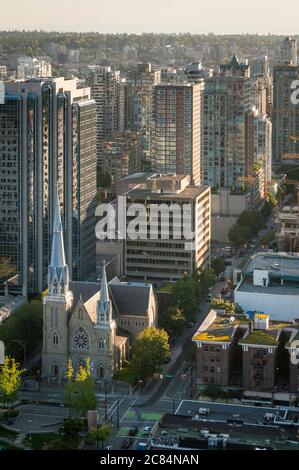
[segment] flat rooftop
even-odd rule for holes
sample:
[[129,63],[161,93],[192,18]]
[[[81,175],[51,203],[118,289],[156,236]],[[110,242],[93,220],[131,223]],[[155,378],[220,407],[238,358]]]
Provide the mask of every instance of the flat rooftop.
[[253,284],[253,280],[251,276],[246,276],[241,283],[235,290],[235,292],[254,293],[262,293],[270,295],[276,294],[279,295],[290,295],[299,296],[299,284],[292,282],[284,281],[283,285],[277,282],[272,282],[270,277],[270,282],[268,286],[264,287],[265,286],[257,286]]
[[195,334],[192,339],[193,341],[197,341],[224,342],[230,342],[235,328],[242,325],[247,326],[249,322],[245,316],[241,316],[237,318],[233,316],[217,316],[214,321],[203,331],[200,325],[199,329]]
[[162,192],[158,190],[157,191],[149,189],[134,189],[130,191],[129,196],[136,198],[147,198],[154,199],[165,200],[169,200],[169,199],[173,200],[178,199],[176,200],[187,199],[192,199],[200,195],[206,191],[209,187],[201,186],[188,186],[182,190],[178,190],[177,192],[169,191],[166,189]]
[[299,256],[290,255],[283,253],[258,253],[253,255],[249,262],[244,269],[244,274],[252,274],[255,269],[261,269],[268,270],[270,277],[274,277],[292,280],[299,280]]

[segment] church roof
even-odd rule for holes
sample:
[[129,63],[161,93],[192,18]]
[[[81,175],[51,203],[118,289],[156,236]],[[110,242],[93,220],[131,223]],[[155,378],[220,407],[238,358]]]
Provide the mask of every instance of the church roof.
[[113,298],[117,306],[120,315],[147,316],[147,311],[149,307],[150,296],[151,290],[151,285],[146,285],[142,284],[138,285],[132,285],[125,283],[117,284],[109,283],[109,289],[111,290]]
[[80,299],[81,296],[83,303],[85,303],[98,292],[99,292],[99,284],[95,282],[85,282],[73,281],[71,282],[70,283],[70,290],[72,291],[74,300],[74,306],[75,304],[76,306]]
[[[115,279],[107,285],[116,310],[119,315],[147,316],[147,311],[149,307],[151,288],[151,284],[133,284],[122,282],[116,283]],[[74,300],[74,306],[76,306],[81,297],[84,304],[86,304],[91,298],[100,293],[99,287],[99,283],[93,282],[88,282],[70,281],[70,290],[72,291]]]

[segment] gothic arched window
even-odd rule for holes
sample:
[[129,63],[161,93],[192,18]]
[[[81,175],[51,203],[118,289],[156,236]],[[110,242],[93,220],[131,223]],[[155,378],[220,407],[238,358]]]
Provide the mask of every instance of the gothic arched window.
[[55,332],[54,331],[52,338],[53,345],[57,346],[59,343],[59,338],[57,333]]
[[99,348],[100,350],[104,350],[105,348],[105,340],[104,338],[100,338],[99,341]]
[[88,350],[89,348],[89,337],[87,331],[81,325],[76,331],[74,335],[73,345],[74,349],[83,350]]

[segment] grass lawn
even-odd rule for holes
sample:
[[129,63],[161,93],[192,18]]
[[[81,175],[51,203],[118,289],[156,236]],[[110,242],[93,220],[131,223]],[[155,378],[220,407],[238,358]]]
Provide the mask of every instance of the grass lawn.
[[129,432],[131,428],[129,427],[121,427],[117,434],[117,436],[121,437],[125,437],[129,436]]
[[129,411],[129,410],[125,413],[124,418],[124,419],[128,419],[135,418],[136,416],[136,415],[135,411]]
[[141,419],[146,420],[153,421],[157,421],[161,418],[162,414],[160,413],[151,413],[143,412],[145,413],[141,413]]
[[51,442],[56,440],[60,438],[60,436],[56,433],[42,433],[40,434],[31,434],[31,439],[29,439],[29,435],[27,433],[27,435],[23,442],[26,446],[30,447],[34,450],[38,450],[42,449],[43,445],[43,443],[50,444]]
[[0,423],[0,437],[5,437],[13,439],[16,435],[17,437],[17,433],[4,429],[1,425]]
[[127,382],[133,385],[137,382],[138,376],[137,378],[136,373],[129,365],[117,373],[116,379],[119,380]]
[[7,450],[23,450],[19,448],[14,446],[15,445],[9,444],[5,442],[0,439],[0,447],[1,447]]

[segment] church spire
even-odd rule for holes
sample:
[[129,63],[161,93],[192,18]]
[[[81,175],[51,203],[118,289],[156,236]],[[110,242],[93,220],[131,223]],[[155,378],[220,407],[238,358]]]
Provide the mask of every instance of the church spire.
[[52,239],[52,248],[50,265],[48,269],[48,283],[49,293],[51,294],[64,295],[68,289],[69,281],[69,276],[68,267],[66,263],[65,256],[62,225],[59,205],[58,192],[55,196],[54,211],[54,215]]
[[110,325],[112,318],[112,304],[110,299],[108,286],[106,272],[105,261],[103,261],[102,275],[101,284],[100,294],[100,298],[98,302],[97,315],[97,323],[101,325],[106,324]]

